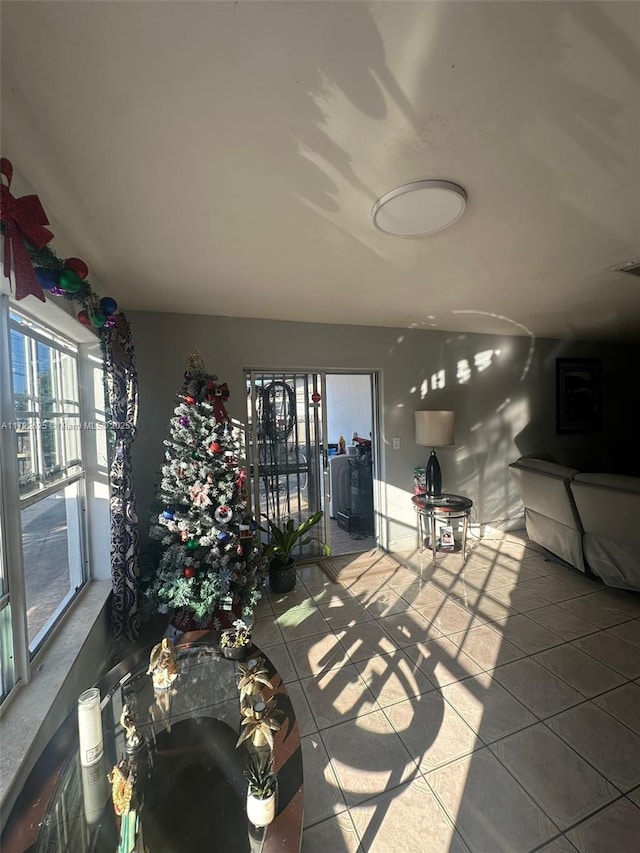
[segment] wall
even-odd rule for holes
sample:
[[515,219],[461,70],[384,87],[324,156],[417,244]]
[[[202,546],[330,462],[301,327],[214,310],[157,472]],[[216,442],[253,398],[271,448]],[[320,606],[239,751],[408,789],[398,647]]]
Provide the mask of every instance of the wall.
[[[186,356],[197,347],[206,356],[207,368],[228,383],[231,393],[228,409],[231,416],[244,421],[243,368],[355,370],[380,371],[380,499],[382,545],[391,548],[410,547],[415,541],[415,519],[409,498],[413,491],[413,468],[426,462],[427,450],[414,444],[414,409],[453,409],[456,413],[456,446],[438,451],[446,491],[468,495],[475,503],[475,521],[484,523],[516,518],[523,512],[506,465],[524,453],[562,451],[591,443],[635,447],[630,381],[636,388],[640,361],[639,351],[613,345],[532,339],[528,337],[460,334],[432,331],[298,323],[201,316],[133,312],[128,315],[132,324],[140,383],[140,412],[138,438],[133,447],[140,521],[143,531],[148,521],[163,458],[163,443],[186,365]],[[603,388],[603,425],[599,436],[555,436],[555,358],[568,356],[602,358]],[[400,450],[391,450],[391,438],[400,437]]]

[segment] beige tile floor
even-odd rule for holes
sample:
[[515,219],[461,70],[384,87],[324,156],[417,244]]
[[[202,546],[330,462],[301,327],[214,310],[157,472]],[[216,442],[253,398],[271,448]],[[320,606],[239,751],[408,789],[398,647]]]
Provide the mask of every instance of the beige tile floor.
[[465,853],[576,853],[636,853],[640,848],[640,595],[610,590],[563,565],[549,561],[521,534],[496,534],[473,542],[465,564],[459,554],[440,555],[434,568],[428,553],[402,553],[405,566],[390,578],[367,577],[346,588],[331,583],[316,565],[301,568],[296,590],[287,597],[270,594],[259,604],[254,636],[287,681],[302,736],[305,783],[305,824],[302,853]]

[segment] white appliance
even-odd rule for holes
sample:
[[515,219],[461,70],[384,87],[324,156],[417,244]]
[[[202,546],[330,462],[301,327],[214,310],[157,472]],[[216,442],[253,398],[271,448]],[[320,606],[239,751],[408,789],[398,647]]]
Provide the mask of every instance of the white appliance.
[[348,458],[347,455],[338,455],[329,458],[329,487],[330,491],[329,512],[331,518],[336,518],[338,512],[346,512],[350,506],[350,482]]

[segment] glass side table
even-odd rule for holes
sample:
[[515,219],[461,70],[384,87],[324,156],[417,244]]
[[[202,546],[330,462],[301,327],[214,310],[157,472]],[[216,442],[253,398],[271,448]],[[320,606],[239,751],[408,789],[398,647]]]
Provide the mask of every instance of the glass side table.
[[274,762],[278,780],[276,819],[267,828],[255,829],[246,816],[247,779],[243,776],[249,759],[247,745],[235,748],[240,728],[240,708],[236,674],[237,663],[220,656],[217,635],[201,631],[183,635],[175,648],[180,673],[169,692],[155,691],[147,670],[151,645],[119,663],[99,683],[105,756],[92,767],[80,766],[77,715],[75,707],[53,737],[34,768],[8,819],[0,844],[3,853],[113,853],[120,848],[120,820],[114,813],[107,774],[126,751],[125,733],[120,722],[124,704],[131,710],[144,745],[135,756],[138,783],[139,823],[130,853],[153,851],[183,853],[187,850],[232,851],[236,853],[299,853],[302,830],[302,760],[298,726],[286,688],[267,656],[254,646],[247,657],[263,656],[274,691],[265,688],[265,696],[273,695],[282,713],[280,730],[274,733]]
[[466,559],[466,541],[470,515],[473,503],[469,497],[451,494],[444,494],[437,496],[428,496],[424,494],[411,496],[418,515],[418,533],[420,541],[420,550],[424,549],[424,544],[427,532],[429,533],[433,562],[435,566],[437,553],[436,530],[436,521],[448,522],[463,519],[461,547],[463,563]]

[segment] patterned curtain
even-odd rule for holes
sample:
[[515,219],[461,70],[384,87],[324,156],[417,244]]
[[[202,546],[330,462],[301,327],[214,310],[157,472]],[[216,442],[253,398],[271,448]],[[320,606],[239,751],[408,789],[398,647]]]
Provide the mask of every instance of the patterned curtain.
[[120,313],[116,326],[104,330],[103,337],[107,391],[111,424],[114,440],[110,470],[111,560],[111,568],[113,592],[112,619],[116,638],[137,639],[139,630],[138,582],[138,523],[133,482],[132,457],[132,444],[136,434],[138,410],[138,386],[134,349],[130,325],[125,316]]

